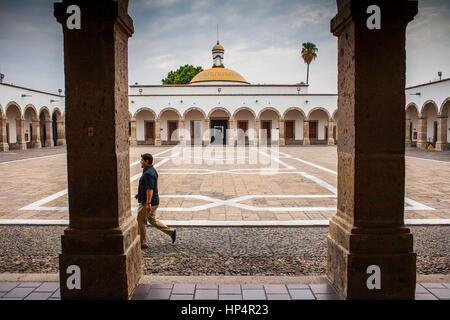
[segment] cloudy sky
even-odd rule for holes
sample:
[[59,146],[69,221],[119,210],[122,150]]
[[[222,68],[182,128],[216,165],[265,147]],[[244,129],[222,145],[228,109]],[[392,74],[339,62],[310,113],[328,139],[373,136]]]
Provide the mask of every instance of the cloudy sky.
[[[306,66],[300,56],[301,42],[314,42],[318,48],[318,58],[310,65],[310,93],[337,93],[337,40],[329,31],[330,20],[336,13],[336,0],[134,0],[130,0],[129,13],[134,20],[135,32],[129,43],[129,84],[159,84],[169,71],[176,69],[181,65],[190,64],[208,69],[212,66],[211,50],[216,41],[216,24],[220,29],[220,42],[225,48],[225,67],[238,71],[249,83],[292,84],[306,81]],[[62,29],[53,16],[53,0],[0,0],[0,71],[6,75],[5,82],[55,93],[59,87],[64,89],[62,39]],[[407,28],[407,87],[438,79],[437,72],[442,70],[444,79],[450,77],[450,0],[420,0],[419,5],[419,14]]]

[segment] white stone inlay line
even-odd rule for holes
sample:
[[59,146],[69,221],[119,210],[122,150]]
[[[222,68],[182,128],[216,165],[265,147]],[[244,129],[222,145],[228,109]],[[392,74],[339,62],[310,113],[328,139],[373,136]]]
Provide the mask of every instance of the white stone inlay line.
[[[169,226],[185,226],[189,227],[200,226],[216,227],[223,226],[230,227],[234,226],[239,227],[245,226],[247,227],[258,226],[262,227],[265,226],[269,227],[286,226],[329,226],[329,220],[249,220],[160,220],[165,224]],[[69,225],[69,220],[32,219],[0,219],[0,225]],[[450,219],[405,219],[405,225],[450,225]]]
[[8,164],[12,163],[25,161],[29,160],[34,160],[46,158],[54,157],[62,155],[66,155],[66,153],[59,153],[61,154],[52,155],[37,157],[33,157],[24,159],[14,160],[2,162],[0,162],[0,165]]

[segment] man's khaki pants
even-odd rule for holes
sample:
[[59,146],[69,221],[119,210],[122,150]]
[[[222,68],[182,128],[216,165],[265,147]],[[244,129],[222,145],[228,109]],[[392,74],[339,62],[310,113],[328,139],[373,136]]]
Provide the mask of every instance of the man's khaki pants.
[[140,236],[141,245],[147,245],[146,230],[147,220],[154,227],[162,231],[170,236],[172,236],[174,229],[169,228],[164,224],[156,218],[156,211],[159,206],[152,206],[149,212],[144,204],[139,204],[137,220],[138,220],[138,232]]

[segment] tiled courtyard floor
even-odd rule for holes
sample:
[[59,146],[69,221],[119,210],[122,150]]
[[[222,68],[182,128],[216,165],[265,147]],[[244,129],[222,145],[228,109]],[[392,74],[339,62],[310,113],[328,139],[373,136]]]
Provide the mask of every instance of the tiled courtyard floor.
[[[197,150],[183,147],[141,147],[130,148],[130,171],[132,196],[136,191],[141,168],[139,164],[140,154],[147,152],[155,154],[155,166],[160,174],[159,185],[161,200],[158,212],[160,220],[176,222],[193,221],[300,221],[312,220],[327,221],[335,214],[336,206],[337,155],[335,146],[286,147],[262,149],[247,148],[243,151],[233,148],[229,150],[201,148]],[[68,220],[66,158],[63,147],[7,153],[0,153],[0,219],[55,220]],[[405,219],[450,219],[450,152],[438,153],[408,149],[406,160],[406,204]],[[132,206],[137,207],[137,201],[132,197]],[[36,158],[25,159],[29,156]]]
[[[205,284],[186,283],[166,284],[162,283],[156,284],[140,284],[135,290],[131,300],[138,300],[342,300],[328,283],[319,283],[301,284],[297,283],[277,284],[217,284],[213,283]],[[60,300],[59,282],[0,282],[0,300]],[[450,283],[417,283],[415,300],[450,300]]]

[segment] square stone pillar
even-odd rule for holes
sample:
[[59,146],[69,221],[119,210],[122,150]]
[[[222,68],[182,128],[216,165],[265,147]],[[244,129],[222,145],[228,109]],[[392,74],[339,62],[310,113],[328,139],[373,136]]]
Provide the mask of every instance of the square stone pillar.
[[410,119],[406,119],[405,124],[405,146],[407,147],[411,147],[412,144],[411,135],[410,129],[411,121]]
[[45,145],[45,147],[52,147],[54,146],[53,135],[53,129],[52,120],[46,120],[44,126],[45,124],[46,132],[46,141],[44,141]]
[[436,150],[443,151],[447,149],[447,116],[438,116],[438,130],[437,135]]
[[66,144],[64,128],[64,122],[63,120],[59,120],[56,122],[57,130],[57,140],[56,142],[57,146],[65,146]]
[[180,145],[184,145],[186,144],[185,139],[184,131],[185,127],[185,123],[184,120],[180,119],[181,120],[178,120],[178,129],[179,134],[178,135],[179,139],[179,143]]
[[[339,137],[338,152],[338,196],[337,213],[330,221],[330,232],[327,239],[327,277],[335,288],[347,299],[414,299],[416,280],[416,255],[413,251],[413,236],[404,224],[405,166],[404,152],[405,128],[405,77],[406,67],[405,32],[407,24],[417,13],[417,1],[400,0],[395,1],[337,0],[338,13],[331,23],[331,30],[338,39],[338,105],[340,116],[338,120]],[[381,9],[381,29],[368,29],[366,22],[370,15],[365,12],[374,3]]]
[[280,146],[285,145],[285,121],[279,119],[279,144]]
[[310,145],[309,132],[309,122],[310,121],[304,120],[303,129],[303,145]]
[[154,145],[157,146],[161,146],[161,130],[160,119],[156,119],[158,120],[155,120],[155,136]]
[[417,148],[420,149],[426,149],[427,147],[427,118],[425,117],[419,116],[418,121],[418,133]]
[[[60,286],[62,299],[129,299],[142,273],[141,251],[136,219],[131,212],[129,143],[128,130],[128,38],[133,34],[133,20],[127,15],[128,0],[105,0],[99,1],[65,0],[54,5],[54,13],[58,21],[62,25],[64,38],[65,100],[69,213],[70,224],[62,236],[62,252],[59,258]],[[81,14],[81,29],[68,29],[66,21],[68,17],[67,8],[72,5],[79,6]]]
[[328,121],[328,145],[334,145],[335,143],[333,136],[334,124],[334,122],[332,121]]
[[255,140],[256,144],[254,145],[259,146],[260,134],[260,121],[258,118],[255,122]]
[[31,147],[34,148],[41,148],[42,146],[40,136],[40,127],[39,120],[35,119],[33,120],[32,121],[32,128]]
[[226,133],[225,133],[227,136],[227,145],[230,146],[234,146],[237,136],[236,127],[237,121],[233,120],[228,120],[228,128]]
[[16,149],[21,150],[26,150],[27,148],[25,140],[24,130],[25,120],[20,118],[19,118],[17,119],[16,120],[16,138],[17,140],[16,145]]
[[137,144],[136,126],[136,119],[134,118],[132,118],[130,122],[130,129],[131,133],[130,140],[130,145],[132,146],[136,146]]
[[0,116],[0,151],[9,151],[9,145],[7,139],[7,130],[6,132],[7,126],[6,128],[7,119]]
[[208,118],[209,119],[205,119],[204,126],[205,126],[204,131],[202,136],[203,138],[203,144],[204,146],[208,146],[209,145],[211,141],[210,124],[210,119]]

